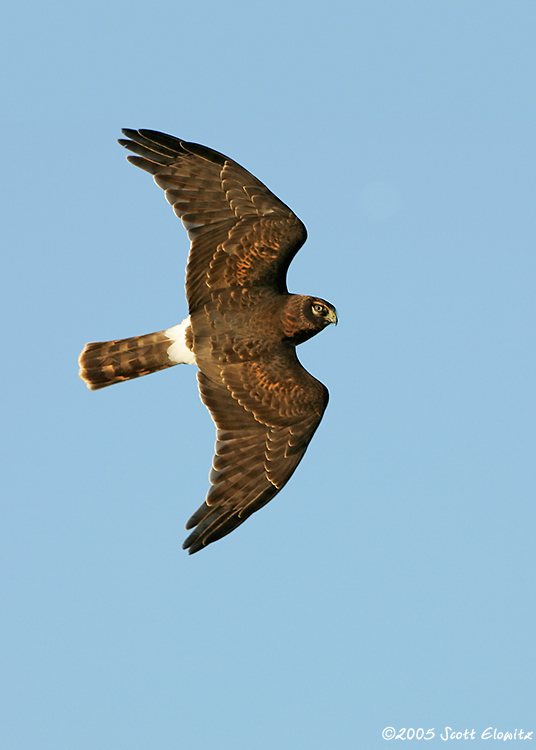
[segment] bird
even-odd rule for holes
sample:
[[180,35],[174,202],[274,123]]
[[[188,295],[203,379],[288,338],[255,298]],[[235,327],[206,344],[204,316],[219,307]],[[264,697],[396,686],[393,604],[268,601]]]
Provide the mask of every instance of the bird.
[[91,391],[180,364],[196,364],[199,394],[216,426],[215,452],[209,477],[210,485],[205,501],[185,524],[190,533],[182,547],[192,555],[231,532],[276,495],[289,480],[303,456],[321,420],[328,402],[328,391],[298,360],[295,348],[338,320],[335,306],[316,296],[290,294],[285,280],[290,263],[307,238],[306,228],[299,218],[259,180],[233,160],[215,150],[156,131],[124,129],[118,143],[130,151],[127,161],[152,175],[186,229],[190,242],[185,285],[188,315],[180,324],[158,332],[124,339],[86,344],[79,358],[79,374]]

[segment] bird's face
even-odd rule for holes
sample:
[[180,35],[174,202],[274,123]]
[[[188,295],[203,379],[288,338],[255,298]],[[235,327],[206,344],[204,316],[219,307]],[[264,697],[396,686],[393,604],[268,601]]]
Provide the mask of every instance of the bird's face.
[[329,303],[322,299],[316,298],[309,298],[310,314],[317,325],[324,327],[332,323],[336,325],[338,321],[337,318],[336,309]]
[[282,332],[286,340],[296,345],[306,341],[321,331],[331,323],[337,324],[337,317],[335,308],[329,303],[322,299],[314,297],[301,295],[289,295],[282,311]]

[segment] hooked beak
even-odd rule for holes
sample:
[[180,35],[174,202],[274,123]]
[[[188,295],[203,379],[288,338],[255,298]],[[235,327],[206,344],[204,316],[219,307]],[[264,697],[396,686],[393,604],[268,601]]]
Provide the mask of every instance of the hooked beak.
[[330,310],[328,315],[326,318],[328,322],[337,325],[338,321],[336,311],[334,310]]

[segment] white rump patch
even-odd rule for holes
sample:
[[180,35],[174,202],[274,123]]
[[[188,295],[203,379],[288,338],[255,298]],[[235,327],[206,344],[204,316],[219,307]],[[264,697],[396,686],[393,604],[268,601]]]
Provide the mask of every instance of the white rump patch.
[[196,364],[196,360],[193,352],[188,347],[186,343],[186,330],[190,324],[190,318],[188,317],[178,325],[164,331],[165,336],[172,342],[167,350],[169,360],[174,364]]

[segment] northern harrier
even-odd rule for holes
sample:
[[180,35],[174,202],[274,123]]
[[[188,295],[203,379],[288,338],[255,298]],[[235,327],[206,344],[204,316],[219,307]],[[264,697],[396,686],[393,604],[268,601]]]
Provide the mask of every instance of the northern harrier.
[[306,238],[306,228],[293,212],[251,174],[229,158],[209,148],[154,131],[125,129],[119,143],[135,154],[127,160],[152,175],[188,232],[191,243],[185,286],[190,315],[177,326],[155,333],[119,340],[87,344],[79,358],[81,379],[93,390],[179,364],[197,364],[200,397],[209,410],[218,431],[207,499],[185,525],[193,530],[182,546],[192,554],[232,531],[277,494],[293,474],[321,420],[328,401],[328,390],[304,369],[297,358],[295,348],[337,320],[335,308],[323,299],[288,293],[285,276],[290,263]]

